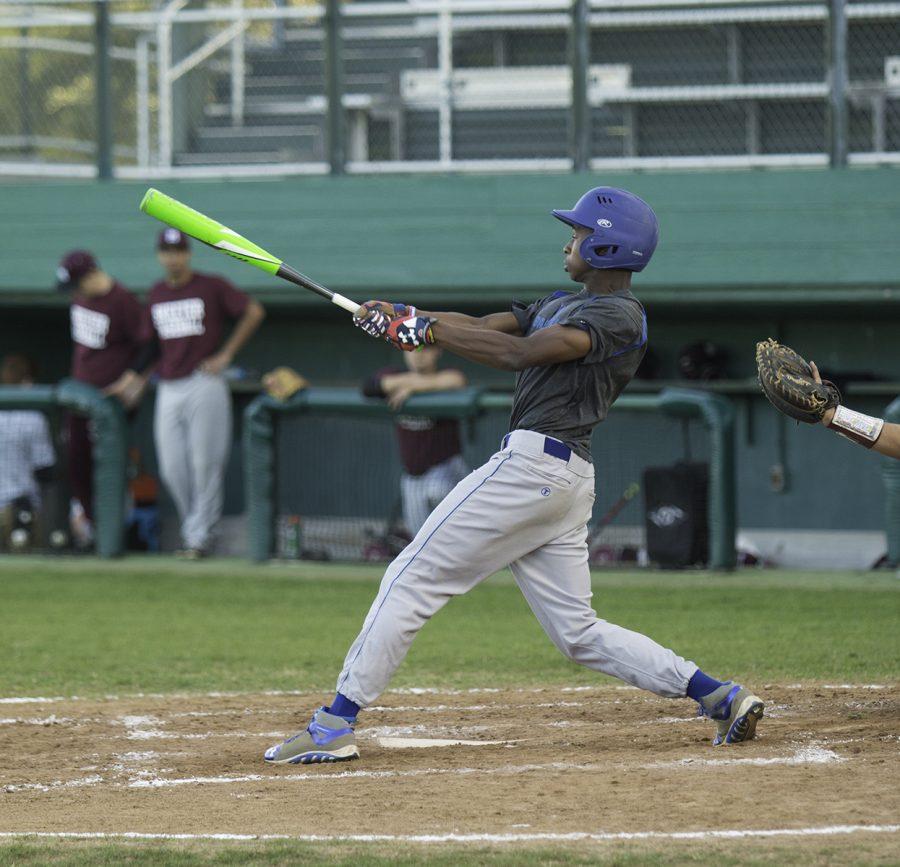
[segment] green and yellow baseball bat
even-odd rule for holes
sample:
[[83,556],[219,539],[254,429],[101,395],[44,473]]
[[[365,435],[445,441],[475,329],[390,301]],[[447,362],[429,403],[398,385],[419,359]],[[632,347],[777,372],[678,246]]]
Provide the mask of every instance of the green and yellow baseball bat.
[[359,307],[355,302],[325,287],[294,269],[248,239],[213,219],[193,209],[181,202],[150,187],[145,194],[140,204],[141,211],[226,254],[320,295],[348,312],[355,313]]

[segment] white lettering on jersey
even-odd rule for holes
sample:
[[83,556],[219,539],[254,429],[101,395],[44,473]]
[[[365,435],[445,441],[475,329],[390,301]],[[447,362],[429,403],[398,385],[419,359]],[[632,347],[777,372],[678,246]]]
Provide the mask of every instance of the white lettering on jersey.
[[154,325],[160,339],[166,340],[201,335],[205,333],[205,328],[203,323],[205,310],[204,300],[198,298],[190,298],[181,300],[152,304],[151,313]]
[[106,314],[84,308],[74,304],[70,309],[71,334],[73,341],[90,349],[104,349],[107,345],[107,338],[110,326],[110,317]]

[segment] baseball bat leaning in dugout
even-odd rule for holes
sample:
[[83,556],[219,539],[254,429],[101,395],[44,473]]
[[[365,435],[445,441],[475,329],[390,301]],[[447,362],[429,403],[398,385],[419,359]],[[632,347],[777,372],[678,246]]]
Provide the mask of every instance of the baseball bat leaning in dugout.
[[141,211],[226,254],[313,292],[351,313],[355,313],[359,307],[355,302],[325,287],[294,269],[248,239],[213,219],[166,195],[151,187],[145,194],[140,205]]

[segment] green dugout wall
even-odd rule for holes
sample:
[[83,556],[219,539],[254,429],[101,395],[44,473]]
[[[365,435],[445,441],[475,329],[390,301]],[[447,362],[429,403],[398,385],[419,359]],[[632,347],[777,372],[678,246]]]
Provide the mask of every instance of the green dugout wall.
[[[627,175],[383,176],[320,177],[260,180],[158,182],[159,188],[220,219],[326,284],[358,295],[395,288],[449,300],[506,299],[511,291],[536,293],[564,281],[559,252],[567,230],[548,215],[552,207],[570,206],[586,188],[600,183],[629,187],[656,207],[661,223],[661,245],[640,285],[657,297],[678,289],[684,304],[727,289],[732,300],[743,298],[740,289],[769,289],[783,299],[785,291],[897,288],[900,254],[896,243],[900,214],[900,173],[891,169],[822,171],[753,171],[706,173],[639,173]],[[136,210],[147,183],[35,183],[0,185],[0,227],[9,255],[0,274],[0,292],[38,294],[52,285],[55,260],[68,247],[87,246],[96,251],[105,267],[129,285],[142,289],[154,278],[153,237],[158,225]],[[272,300],[298,301],[294,288],[204,250],[197,264],[225,272],[238,284]]]
[[[155,186],[223,220],[317,279],[353,297],[392,296],[440,309],[446,305],[477,313],[504,308],[513,297],[528,299],[569,285],[561,266],[566,229],[549,215],[550,207],[569,206],[589,186],[602,183],[629,187],[655,205],[661,219],[661,243],[651,266],[635,280],[635,290],[649,308],[650,344],[660,361],[659,381],[629,388],[630,395],[678,383],[677,354],[684,345],[709,338],[728,351],[728,380],[713,387],[735,400],[739,526],[878,530],[884,527],[885,503],[877,460],[820,430],[787,426],[758,396],[753,379],[753,345],[764,336],[778,337],[832,370],[878,377],[846,386],[848,404],[879,415],[900,391],[900,170],[880,169],[583,175],[314,177],[247,181],[158,182]],[[146,183],[28,183],[0,185],[0,225],[8,254],[0,271],[0,348],[29,351],[40,363],[42,381],[55,381],[67,373],[69,348],[65,300],[51,290],[58,256],[75,246],[90,247],[106,269],[140,292],[159,276],[152,248],[159,225],[136,210]],[[398,361],[388,348],[347,327],[344,313],[303,291],[205,249],[195,251],[196,267],[220,272],[261,299],[270,311],[262,331],[238,361],[256,372],[281,363],[293,364],[319,386],[351,386],[374,368]],[[509,374],[460,364],[477,384],[504,389],[513,383]],[[229,510],[242,507],[239,456],[232,459]]]

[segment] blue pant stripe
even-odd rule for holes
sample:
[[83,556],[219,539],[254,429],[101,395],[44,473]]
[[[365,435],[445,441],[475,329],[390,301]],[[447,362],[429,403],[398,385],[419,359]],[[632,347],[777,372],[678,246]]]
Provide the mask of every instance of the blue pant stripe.
[[508,454],[500,463],[497,468],[462,499],[441,521],[428,536],[417,551],[395,577],[389,586],[373,617],[371,622],[364,635],[356,654],[347,666],[348,672],[338,684],[337,690],[339,693],[349,674],[349,670],[356,661],[373,626],[391,590],[397,581],[414,561],[435,534],[452,515],[475,493],[490,479],[494,476],[510,457]]

